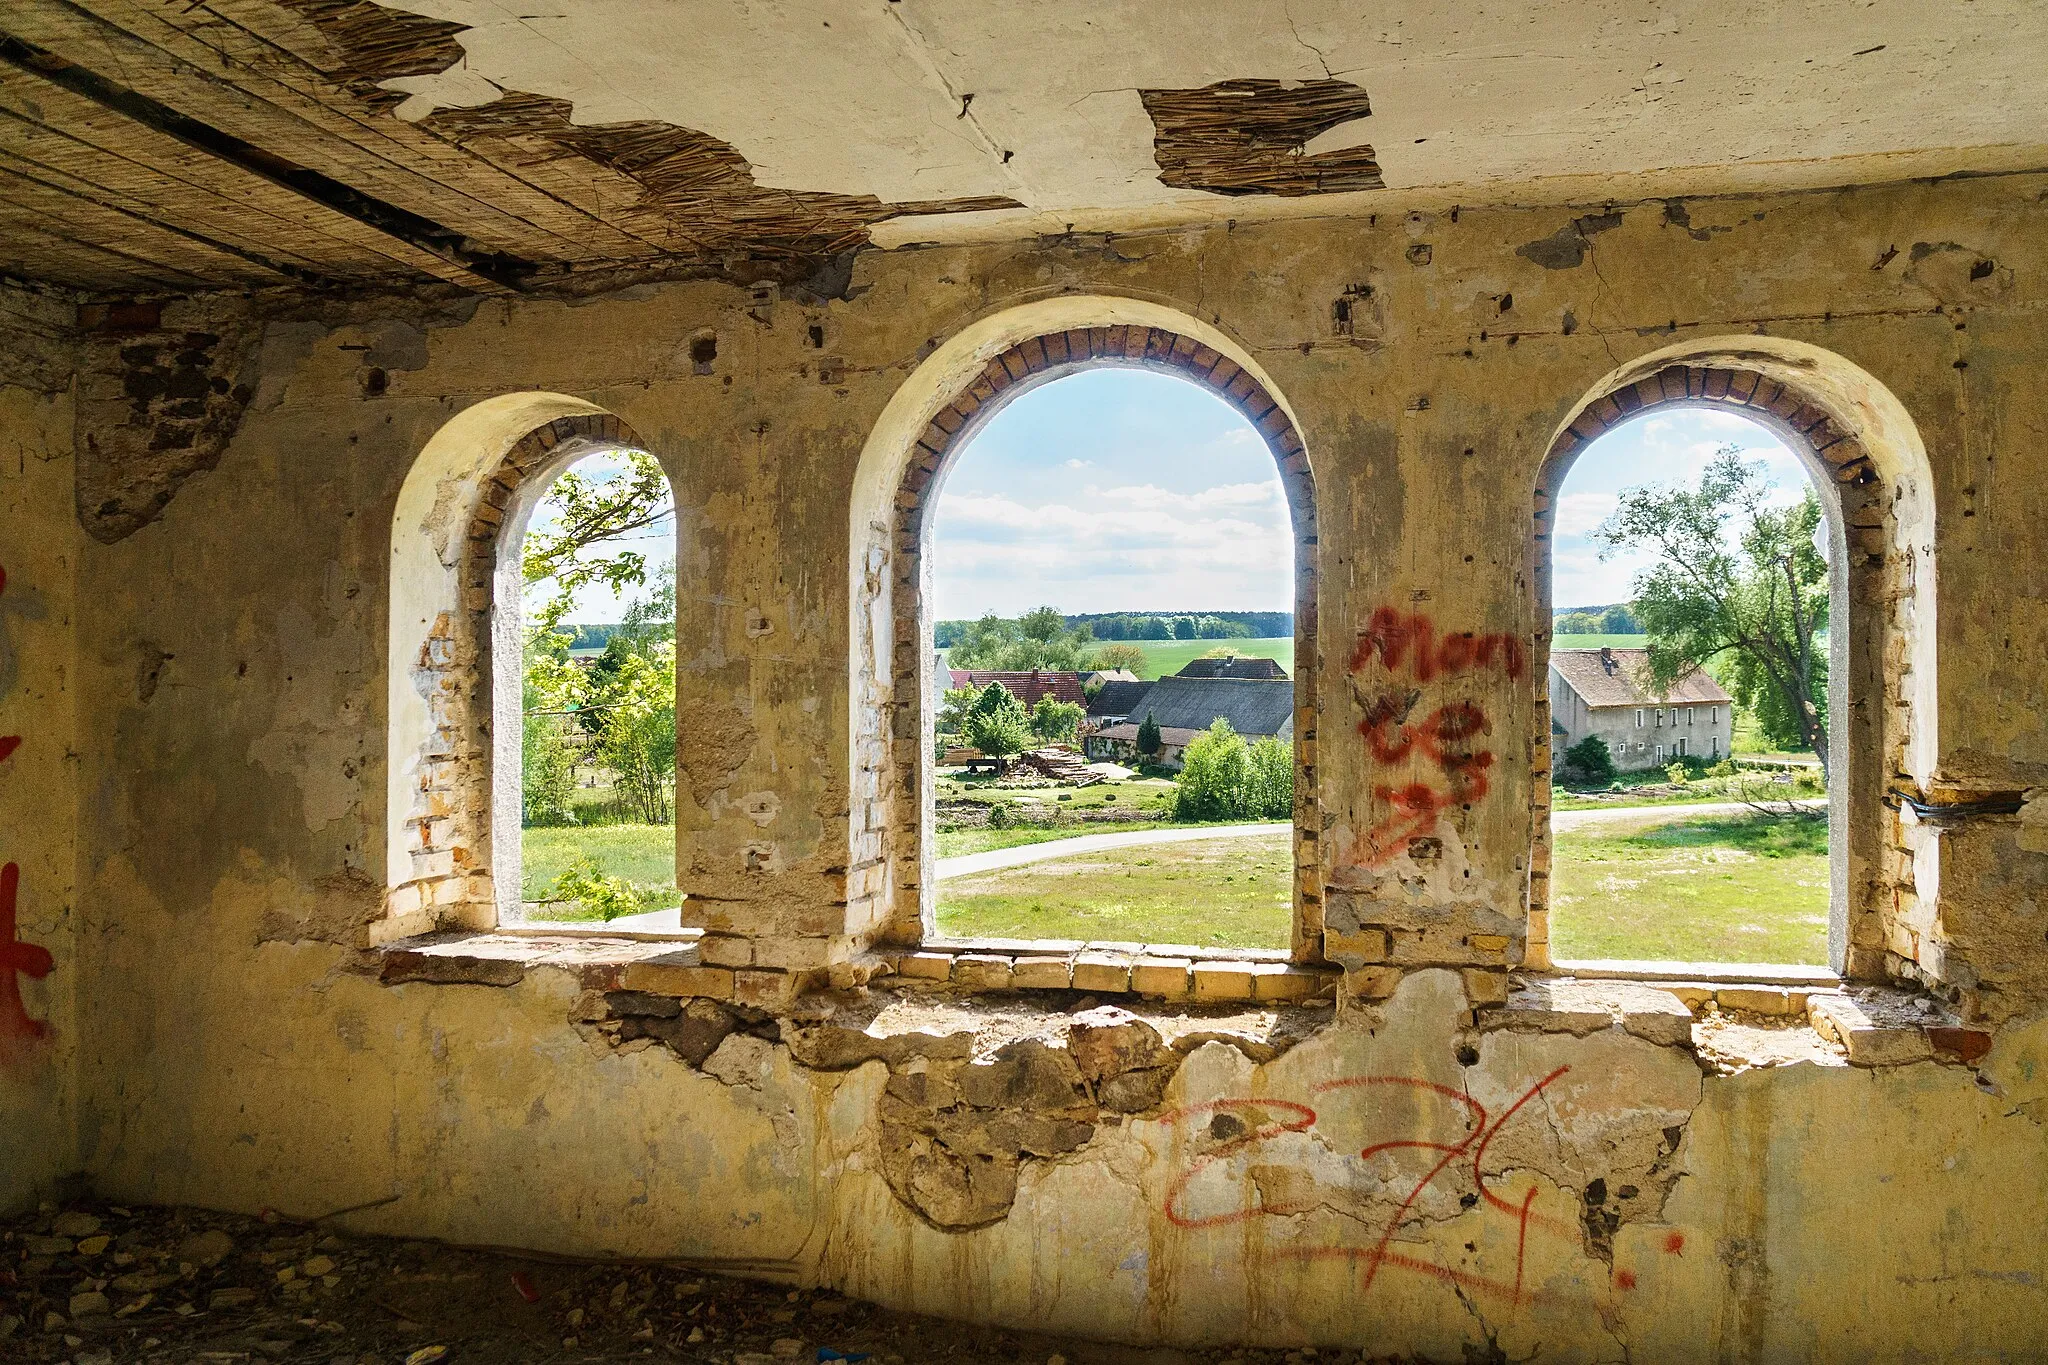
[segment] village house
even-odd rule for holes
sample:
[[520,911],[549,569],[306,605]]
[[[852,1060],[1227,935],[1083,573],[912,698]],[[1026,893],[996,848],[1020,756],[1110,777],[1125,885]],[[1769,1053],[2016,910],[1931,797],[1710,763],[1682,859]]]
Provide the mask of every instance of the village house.
[[1731,753],[1733,700],[1711,677],[1698,670],[1675,681],[1668,693],[1656,695],[1649,690],[1648,652],[1644,648],[1553,649],[1549,679],[1552,714],[1552,764],[1561,764],[1566,750],[1592,735],[1606,742],[1616,768],[1625,771],[1662,767],[1675,759],[1694,755],[1713,763]]
[[1155,681],[1119,723],[1109,724],[1083,739],[1089,758],[1136,762],[1138,732],[1147,718],[1160,727],[1161,749],[1148,757],[1166,767],[1179,769],[1183,749],[1220,717],[1249,740],[1272,738],[1292,743],[1294,690],[1292,682],[1172,675]]

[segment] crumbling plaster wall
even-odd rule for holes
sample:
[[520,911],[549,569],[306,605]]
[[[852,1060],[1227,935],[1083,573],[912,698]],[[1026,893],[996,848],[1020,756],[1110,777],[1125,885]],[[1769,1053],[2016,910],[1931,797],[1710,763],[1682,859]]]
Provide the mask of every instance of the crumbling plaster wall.
[[79,978],[76,882],[76,655],[74,581],[83,537],[72,511],[73,379],[78,349],[72,339],[75,309],[62,300],[0,286],[0,350],[9,358],[0,378],[0,1209],[12,1209],[53,1193],[79,1165],[76,1134]]
[[[1465,1035],[1459,978],[1424,970],[1263,1066],[1221,1043],[1190,1053],[1159,1107],[1023,1169],[1013,1208],[976,1232],[936,1230],[875,1175],[884,1063],[815,1071],[752,1031],[696,1071],[660,1049],[615,1050],[576,1026],[574,978],[546,969],[511,987],[378,984],[360,945],[385,889],[384,646],[391,511],[412,458],[456,412],[508,390],[571,393],[627,420],[667,466],[679,505],[685,715],[679,878],[734,923],[784,927],[830,909],[848,838],[848,509],[857,458],[880,411],[937,343],[990,310],[1065,290],[1141,296],[1214,324],[1255,355],[1299,420],[1321,497],[1321,773],[1332,848],[1379,820],[1347,683],[1357,633],[1381,607],[1428,615],[1441,631],[1528,634],[1529,489],[1556,427],[1610,368],[1673,342],[1757,331],[1833,349],[1881,379],[1913,415],[1932,462],[1938,525],[1939,776],[1984,791],[2041,784],[2048,744],[2029,707],[2048,657],[2048,498],[2040,478],[2046,178],[2012,178],[1596,211],[1492,210],[862,256],[845,299],[775,300],[708,283],[661,286],[577,304],[496,301],[426,320],[405,308],[267,322],[234,438],[139,530],[81,550],[78,624],[86,1038],[81,1161],[108,1194],[320,1215],[351,1208],[351,1226],[569,1251],[701,1257],[944,1312],[1138,1339],[1336,1341],[1453,1356],[1469,1345],[1586,1359],[1948,1357],[1964,1338],[2016,1357],[2043,1343],[2043,1109],[2042,858],[2010,822],[1942,833],[1932,932],[2001,1032],[1977,1071],[1929,1062],[1885,1072],[1818,1066],[1704,1079],[1685,1049],[1626,1033]],[[1511,955],[1529,844],[1531,682],[1497,670],[1446,692],[1487,712],[1490,779],[1439,866],[1415,873],[1425,914],[1397,956],[1413,966]],[[1487,1177],[1497,1196],[1550,1221],[1523,1228],[1469,1181],[1398,1207],[1436,1158],[1418,1146],[1346,1161],[1369,1144],[1462,1140],[1457,1114],[1337,1085],[1367,1076],[1405,1094],[1467,1093],[1494,1114],[1533,1094]],[[1240,1098],[1352,1116],[1201,1168],[1173,1204],[1178,1174],[1242,1132],[1167,1117]],[[1366,1280],[1359,1252],[1387,1228],[1403,1259]],[[1253,1188],[1271,1213],[1207,1227],[1176,1222],[1249,1205]],[[196,329],[223,300],[169,307],[164,325]],[[1630,1183],[1648,1211],[1586,1220]],[[705,375],[690,347],[709,332],[718,351]]]

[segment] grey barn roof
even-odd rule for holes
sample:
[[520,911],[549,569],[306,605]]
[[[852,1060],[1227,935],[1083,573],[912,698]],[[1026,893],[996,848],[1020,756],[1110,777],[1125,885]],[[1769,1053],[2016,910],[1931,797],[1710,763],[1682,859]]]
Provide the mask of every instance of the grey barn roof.
[[1291,722],[1294,700],[1293,682],[1167,676],[1154,683],[1140,705],[1128,713],[1135,722],[1150,717],[1163,728],[1206,729],[1215,717],[1226,718],[1238,733],[1249,736],[1270,736],[1278,734]]
[[1131,715],[1154,685],[1145,681],[1120,681],[1108,681],[1086,705],[1087,714],[1094,716]]
[[1176,676],[1199,678],[1245,678],[1259,680],[1287,679],[1287,672],[1274,660],[1260,656],[1237,655],[1228,657],[1200,658],[1189,661]]
[[1553,649],[1550,667],[1591,707],[1615,706],[1730,703],[1733,699],[1708,675],[1699,670],[1675,680],[1668,694],[1660,697],[1648,692],[1648,650],[1639,648]]

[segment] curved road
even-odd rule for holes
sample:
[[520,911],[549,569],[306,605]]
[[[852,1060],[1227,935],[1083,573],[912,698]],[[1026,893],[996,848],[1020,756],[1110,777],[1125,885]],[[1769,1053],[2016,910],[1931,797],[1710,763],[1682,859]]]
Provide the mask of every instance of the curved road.
[[[936,877],[940,881],[1044,861],[1124,848],[1217,839],[1288,833],[1292,827],[1286,822],[1174,828],[1086,835],[940,859],[936,864]],[[1656,823],[1682,816],[1717,816],[1740,813],[1754,809],[1742,802],[1713,802],[1555,812],[1552,818],[1553,829],[1563,833],[1596,825],[1629,823],[1638,820]],[[1806,809],[1825,806],[1825,799],[1809,799],[1793,803]]]

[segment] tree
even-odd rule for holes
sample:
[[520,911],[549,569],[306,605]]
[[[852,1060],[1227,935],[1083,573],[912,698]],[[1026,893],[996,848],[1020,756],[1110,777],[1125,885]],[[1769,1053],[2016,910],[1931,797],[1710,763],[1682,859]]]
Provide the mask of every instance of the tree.
[[970,686],[962,689],[948,689],[944,691],[935,729],[942,733],[959,734],[963,729],[966,718],[981,690]]
[[1606,785],[1614,780],[1616,771],[1609,747],[1601,737],[1594,734],[1565,749],[1563,768],[1566,776],[1591,785]]
[[1046,642],[1058,639],[1067,633],[1064,618],[1058,610],[1051,606],[1042,606],[1020,617],[1017,623],[1019,632],[1024,639]]
[[1160,730],[1153,715],[1148,712],[1137,733],[1136,746],[1139,753],[1149,757],[1158,755],[1163,745]]
[[[1729,689],[1775,743],[1812,750],[1827,776],[1827,660],[1816,644],[1829,625],[1829,569],[1814,540],[1822,518],[1818,499],[1809,491],[1791,507],[1766,508],[1763,465],[1743,462],[1735,445],[1719,449],[1695,489],[1655,486],[1628,489],[1597,534],[1604,543],[1603,557],[1622,550],[1648,550],[1655,562],[1636,576],[1633,614],[1647,635],[1651,687],[1661,693],[1686,674],[1726,656]],[[1727,522],[1736,518],[1737,545],[1728,543]]]
[[569,635],[541,627],[527,631],[522,680],[521,789],[522,824],[530,826],[564,825],[575,821],[572,808],[574,755],[563,729],[580,696],[582,678],[568,659]]
[[1175,816],[1183,820],[1220,820],[1244,818],[1251,782],[1251,763],[1246,744],[1226,719],[1217,717],[1207,731],[1190,742],[1182,753],[1182,766],[1175,792]]
[[1190,617],[1175,617],[1172,623],[1173,638],[1180,640],[1189,640],[1197,638],[1197,629],[1195,620]]
[[571,608],[577,589],[601,583],[615,593],[646,584],[646,557],[631,549],[614,548],[611,553],[588,553],[673,517],[671,489],[658,463],[646,451],[619,451],[624,467],[613,475],[593,477],[572,469],[560,475],[549,489],[545,501],[552,515],[526,533],[521,554],[522,580],[530,586],[553,579],[555,597],[535,614],[546,624],[553,625]]
[[1040,697],[1030,714],[1030,729],[1042,742],[1049,743],[1070,742],[1077,738],[1084,710],[1080,705],[1061,701],[1048,693]]
[[617,792],[643,824],[665,824],[671,821],[677,752],[676,687],[674,645],[663,643],[646,655],[630,655],[621,666],[610,703],[603,713],[598,738],[599,757],[616,774]]
[[1263,819],[1290,819],[1293,811],[1294,781],[1293,753],[1290,746],[1271,736],[1254,741],[1249,747],[1250,785],[1246,804],[1248,817]]
[[962,733],[966,742],[990,758],[1007,759],[1030,747],[1033,735],[1023,705],[999,682],[982,689],[964,718]]
[[1147,666],[1148,660],[1144,650],[1135,644],[1116,642],[1099,647],[1095,652],[1094,663],[1096,668],[1104,670],[1126,670],[1141,676]]

